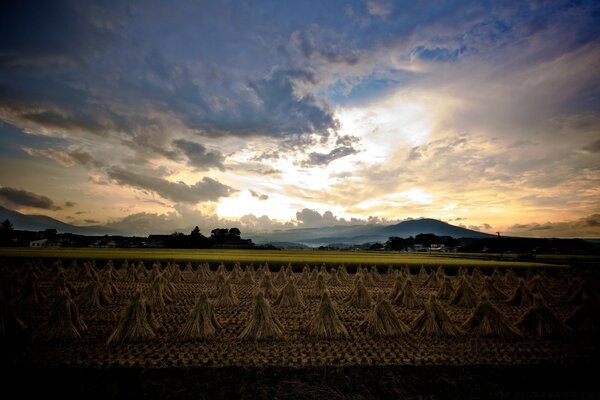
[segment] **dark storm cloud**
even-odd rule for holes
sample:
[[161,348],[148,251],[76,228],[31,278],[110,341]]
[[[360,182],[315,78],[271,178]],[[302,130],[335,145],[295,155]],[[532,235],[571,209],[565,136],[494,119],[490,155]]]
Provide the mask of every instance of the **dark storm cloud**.
[[250,192],[252,196],[257,198],[260,200],[268,200],[269,196],[264,194],[259,193],[253,190],[250,190]]
[[22,189],[18,189],[7,187],[0,187],[0,202],[9,207],[29,207],[47,210],[59,210],[62,208],[58,206],[48,197],[31,192]]
[[211,168],[216,168],[221,170],[225,169],[223,164],[224,156],[219,152],[213,151],[209,151],[201,144],[183,139],[180,139],[173,142],[176,148],[182,151],[188,159],[188,164],[201,171],[207,170]]
[[328,153],[323,153],[313,152],[309,154],[307,160],[303,161],[302,166],[308,167],[313,166],[325,166],[337,159],[345,157],[349,155],[356,154],[358,151],[352,147],[339,147],[332,150]]
[[176,202],[195,203],[206,201],[215,201],[222,197],[227,197],[234,193],[234,189],[215,180],[205,177],[193,185],[189,185],[183,182],[171,182],[161,178],[140,174],[126,170],[120,167],[110,167],[107,171],[108,177],[120,184],[136,188],[145,191],[154,192],[162,197]]
[[58,63],[68,64],[81,61],[87,56],[115,40],[115,30],[120,24],[126,12],[125,2],[114,1],[98,2],[68,0],[46,1],[24,0],[22,1],[5,1],[0,8],[0,64],[23,65]]
[[75,165],[81,165],[90,168],[99,168],[105,165],[104,163],[96,159],[88,152],[81,150],[59,150],[51,148],[44,149],[40,149],[25,147],[21,149],[30,156],[41,156],[46,157],[55,161],[58,163],[68,167]]
[[600,139],[597,140],[583,147],[583,150],[590,153],[600,153]]
[[509,233],[515,235],[537,235],[561,237],[598,237],[600,234],[600,214],[594,214],[575,220],[560,222],[533,223],[529,224],[515,224],[509,228]]

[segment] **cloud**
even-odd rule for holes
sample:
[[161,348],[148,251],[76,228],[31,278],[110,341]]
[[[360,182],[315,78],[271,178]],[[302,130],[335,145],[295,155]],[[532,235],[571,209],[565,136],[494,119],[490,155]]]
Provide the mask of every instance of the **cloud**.
[[368,0],[367,3],[367,9],[369,14],[373,16],[382,17],[386,17],[392,13],[393,8],[393,4],[386,2],[382,1]]
[[296,220],[299,228],[306,228],[327,227],[339,225],[354,225],[377,224],[391,224],[399,222],[395,220],[389,220],[374,216],[370,216],[364,219],[354,218],[347,219],[336,217],[330,210],[326,211],[322,214],[314,209],[305,208],[300,211],[296,212]]
[[600,214],[593,214],[586,217],[574,220],[559,222],[533,223],[527,224],[516,224],[509,227],[507,234],[517,236],[532,236],[555,237],[566,237],[595,238],[600,237]]
[[600,139],[597,140],[583,147],[582,149],[587,152],[592,153],[600,153]]
[[84,222],[90,224],[98,224],[99,222],[98,220],[90,219],[84,219]]
[[252,196],[257,198],[260,200],[268,200],[269,198],[269,196],[264,194],[259,193],[253,190],[250,190],[250,192]]
[[82,165],[88,167],[94,167],[99,168],[103,166],[104,164],[96,159],[90,154],[84,151],[78,150],[70,150],[64,151],[51,148],[45,149],[37,149],[24,146],[22,149],[25,153],[31,156],[42,156],[51,159],[64,166],[69,167],[76,165]]
[[0,201],[5,205],[12,208],[28,207],[54,211],[61,210],[61,207],[57,206],[50,198],[21,189],[17,189],[8,187],[0,187]]
[[188,159],[188,163],[195,168],[201,171],[207,170],[211,168],[216,168],[222,170],[226,169],[223,164],[224,156],[218,152],[207,151],[206,147],[201,144],[183,139],[178,139],[173,142],[176,148],[182,151]]
[[334,161],[340,158],[342,158],[359,152],[351,146],[342,146],[344,147],[339,147],[332,150],[328,153],[323,153],[313,152],[308,155],[308,159],[302,162],[302,166],[306,167],[315,166],[325,166]]
[[234,189],[215,180],[205,177],[193,185],[189,185],[183,182],[173,182],[160,178],[140,174],[126,170],[120,167],[111,167],[106,171],[109,178],[123,185],[130,186],[145,191],[155,192],[162,197],[176,202],[191,203],[195,203],[207,201],[215,201],[222,197],[227,197],[234,193]]
[[73,207],[77,204],[76,203],[71,201],[66,201],[64,205],[64,207],[68,208]]

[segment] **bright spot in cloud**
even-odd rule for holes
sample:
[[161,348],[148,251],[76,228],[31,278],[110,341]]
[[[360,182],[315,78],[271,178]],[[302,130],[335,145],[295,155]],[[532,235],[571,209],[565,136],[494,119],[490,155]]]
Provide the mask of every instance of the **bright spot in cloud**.
[[270,194],[268,200],[261,200],[252,195],[249,190],[242,190],[237,195],[220,199],[216,209],[217,214],[221,217],[226,218],[238,218],[247,214],[253,214],[257,216],[268,215],[270,219],[281,220],[288,220],[294,217],[297,210],[293,203],[293,200],[277,194],[274,195]]
[[398,94],[387,99],[364,107],[342,108],[337,110],[336,116],[340,123],[340,132],[345,135],[359,136],[365,149],[360,155],[361,161],[371,164],[384,162],[398,146],[417,146],[426,143],[432,127],[432,116],[426,105],[419,101],[407,98],[402,94]]

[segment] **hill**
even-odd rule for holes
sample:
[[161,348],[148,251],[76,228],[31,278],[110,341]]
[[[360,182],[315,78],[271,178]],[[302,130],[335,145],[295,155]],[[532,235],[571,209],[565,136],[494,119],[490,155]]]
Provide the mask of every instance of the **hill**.
[[328,245],[332,243],[345,244],[358,244],[372,242],[384,242],[391,236],[405,237],[414,236],[421,233],[432,233],[438,236],[450,236],[456,238],[481,238],[494,237],[488,234],[449,224],[445,222],[433,219],[416,219],[401,222],[394,225],[365,225],[339,226],[315,228],[301,228],[256,235],[251,235],[256,243],[289,242],[315,246]]
[[33,215],[23,214],[0,206],[0,221],[8,220],[12,223],[14,230],[42,231],[46,229],[55,229],[60,233],[69,233],[87,235],[103,235],[108,234],[110,235],[123,233],[103,226],[87,226],[83,227],[69,224],[53,218],[43,215]]

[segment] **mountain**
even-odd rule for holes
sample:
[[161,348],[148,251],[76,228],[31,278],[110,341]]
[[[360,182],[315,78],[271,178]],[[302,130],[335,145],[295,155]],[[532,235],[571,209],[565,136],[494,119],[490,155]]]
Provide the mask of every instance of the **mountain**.
[[[456,226],[434,219],[417,219],[400,222],[394,225],[364,225],[336,226],[313,228],[299,228],[260,234],[245,234],[257,244],[273,244],[286,248],[327,245],[334,243],[351,245],[374,242],[384,242],[391,236],[408,237],[423,233],[432,233],[439,236],[451,236],[455,238],[484,238],[494,236],[488,234]],[[55,229],[60,233],[64,232],[87,235],[126,235],[130,233],[115,229],[102,226],[88,226],[84,227],[68,224],[44,215],[26,215],[0,206],[0,221],[10,220],[14,229],[19,230],[41,231],[47,229]]]
[[88,226],[84,227],[68,224],[50,217],[43,215],[29,215],[20,213],[0,206],[0,221],[9,220],[15,230],[42,231],[46,229],[55,229],[60,233],[69,233],[87,235],[103,235],[107,234],[111,235],[123,233],[113,229],[101,226]]
[[366,225],[338,226],[315,228],[301,228],[262,234],[250,235],[255,242],[259,244],[278,242],[284,242],[299,243],[311,246],[327,245],[333,243],[356,244],[371,242],[384,242],[391,236],[405,237],[414,236],[421,233],[432,233],[438,236],[450,236],[456,238],[481,238],[492,237],[492,235],[452,225],[442,221],[427,218],[404,221],[394,225]]

